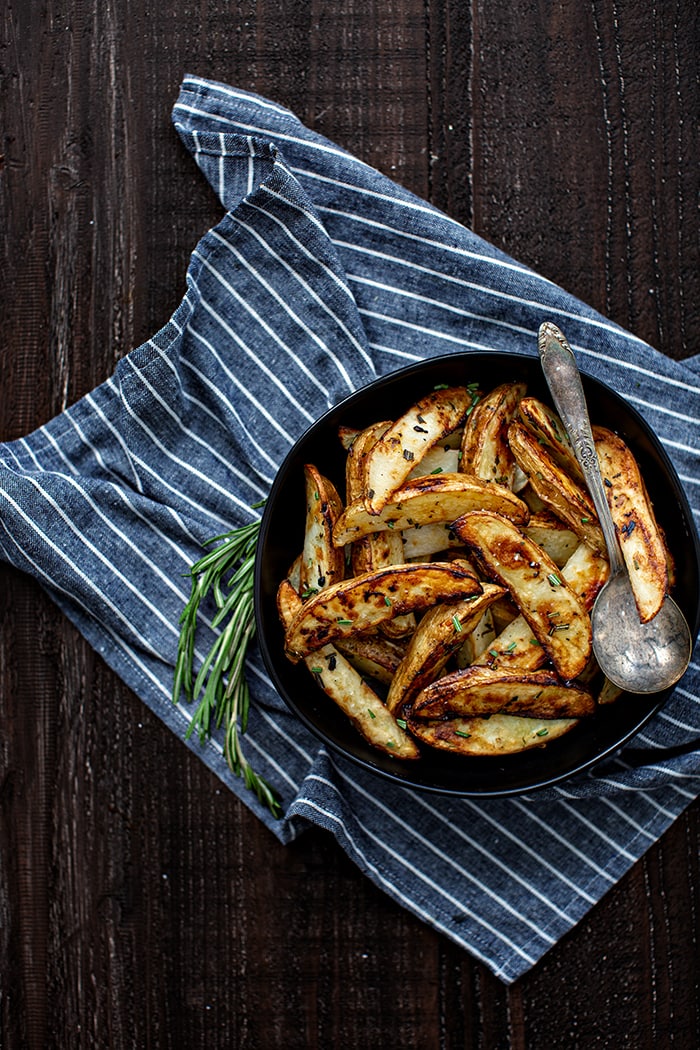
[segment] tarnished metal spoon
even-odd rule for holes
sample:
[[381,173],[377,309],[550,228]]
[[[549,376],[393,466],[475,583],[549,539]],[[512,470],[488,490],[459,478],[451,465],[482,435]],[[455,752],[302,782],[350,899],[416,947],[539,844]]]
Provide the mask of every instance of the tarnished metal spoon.
[[651,693],[661,691],[678,681],[688,666],[692,649],[692,640],[688,623],[676,603],[667,596],[658,614],[646,624],[640,620],[604,489],[579,372],[573,353],[563,333],[552,322],[545,322],[539,329],[538,347],[542,368],[556,408],[565,427],[594,503],[606,544],[611,575],[596,599],[591,615],[594,654],[603,673],[617,686],[632,693]]

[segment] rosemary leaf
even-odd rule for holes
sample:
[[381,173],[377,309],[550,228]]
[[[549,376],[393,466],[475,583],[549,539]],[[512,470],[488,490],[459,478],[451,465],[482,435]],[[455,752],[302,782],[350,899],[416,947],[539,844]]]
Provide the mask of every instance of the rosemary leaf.
[[[224,728],[224,754],[229,767],[277,818],[282,812],[279,798],[273,788],[252,769],[244,754],[240,738],[247,729],[250,695],[245,675],[246,652],[255,632],[254,607],[254,566],[260,523],[256,521],[208,540],[206,547],[213,546],[190,569],[191,586],[189,598],[179,619],[180,633],[173,684],[172,702],[178,703],[183,694],[187,702],[198,701],[185,738],[196,733],[203,744],[210,737],[213,727]],[[217,607],[211,623],[213,630],[221,629],[194,677],[195,639],[202,604],[210,596]]]

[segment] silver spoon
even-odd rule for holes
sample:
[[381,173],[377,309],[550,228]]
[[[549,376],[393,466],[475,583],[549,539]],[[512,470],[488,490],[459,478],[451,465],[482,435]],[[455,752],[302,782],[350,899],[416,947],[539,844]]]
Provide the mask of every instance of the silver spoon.
[[597,513],[606,544],[611,575],[596,599],[591,615],[594,654],[603,673],[617,686],[631,693],[651,693],[664,690],[678,681],[688,666],[692,649],[691,633],[685,617],[675,602],[668,595],[655,618],[644,624],[640,620],[603,486],[579,371],[572,351],[562,332],[552,322],[545,322],[539,329],[538,348],[543,371],[555,405],[564,425],[583,473]]

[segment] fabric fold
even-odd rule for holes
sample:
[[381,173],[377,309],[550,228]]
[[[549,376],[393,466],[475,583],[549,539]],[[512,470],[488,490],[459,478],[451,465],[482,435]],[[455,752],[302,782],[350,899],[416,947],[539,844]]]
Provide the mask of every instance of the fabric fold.
[[[181,737],[193,712],[170,699],[180,613],[188,595],[187,571],[210,537],[252,520],[286,454],[312,421],[353,390],[402,365],[455,350],[508,349],[535,354],[537,329],[545,316],[561,324],[585,368],[628,398],[658,433],[698,514],[700,389],[697,370],[670,360],[304,125],[284,107],[239,89],[187,76],[172,114],[177,133],[222,202],[222,219],[193,249],[184,299],[166,327],[121,360],[113,377],[33,434],[0,447],[0,554],[36,578],[123,680]],[[244,746],[255,769],[280,791],[286,813],[277,822],[227,769],[217,733],[206,745],[189,744],[285,843],[311,825],[328,829],[360,869],[391,897],[481,959],[506,982],[525,972],[617,881],[699,793],[700,763],[697,753],[665,759],[662,750],[700,736],[700,673],[696,659],[664,709],[624,751],[583,776],[529,797],[478,801],[425,796],[398,787],[327,753],[280,702],[255,645],[246,664],[253,702]],[[197,641],[200,660],[213,641],[210,609]],[[635,764],[632,748],[659,748],[659,761]]]

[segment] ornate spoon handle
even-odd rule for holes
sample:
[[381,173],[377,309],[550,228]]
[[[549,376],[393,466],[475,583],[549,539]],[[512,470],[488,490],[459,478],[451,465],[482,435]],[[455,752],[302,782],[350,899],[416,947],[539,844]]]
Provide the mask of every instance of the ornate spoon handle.
[[538,338],[538,349],[544,374],[556,408],[562,420],[583,473],[594,504],[607,547],[611,577],[625,570],[614,525],[605,494],[580,375],[573,353],[563,333],[552,322],[544,322],[540,328]]

